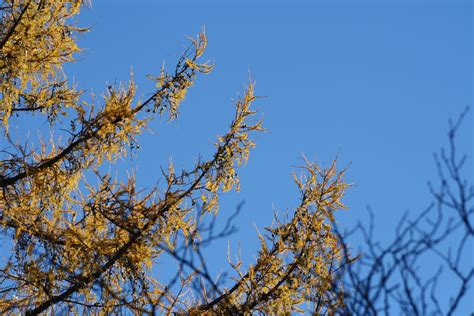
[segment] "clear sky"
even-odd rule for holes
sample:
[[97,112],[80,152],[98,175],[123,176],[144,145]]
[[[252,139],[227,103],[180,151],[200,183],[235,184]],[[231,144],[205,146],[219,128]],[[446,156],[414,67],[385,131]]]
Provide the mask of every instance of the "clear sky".
[[[376,232],[382,240],[392,237],[395,224],[405,210],[419,211],[431,202],[425,182],[436,177],[431,154],[445,144],[448,118],[457,116],[473,99],[472,25],[473,7],[471,1],[218,1],[197,3],[180,1],[115,1],[97,0],[81,14],[80,25],[91,27],[91,32],[80,36],[80,46],[85,50],[76,64],[66,66],[67,73],[78,81],[80,87],[99,94],[110,83],[128,80],[131,67],[142,96],[151,92],[151,84],[144,78],[148,74],[158,74],[163,61],[171,68],[187,44],[186,35],[192,36],[205,27],[209,42],[206,56],[217,66],[212,74],[198,77],[182,105],[179,120],[169,124],[157,121],[150,125],[150,131],[141,136],[141,148],[133,160],[124,162],[124,167],[137,166],[138,183],[144,187],[150,186],[160,178],[160,167],[172,157],[177,167],[190,167],[199,154],[210,156],[215,135],[224,133],[232,118],[234,101],[250,76],[256,81],[256,94],[264,97],[255,103],[269,133],[256,136],[257,146],[251,154],[249,163],[240,171],[242,191],[225,198],[220,215],[227,216],[241,200],[246,202],[237,223],[240,229],[230,244],[236,249],[240,240],[244,259],[251,259],[258,245],[253,224],[260,227],[270,224],[274,209],[286,209],[297,205],[298,196],[290,174],[299,163],[302,153],[327,165],[339,153],[341,167],[351,164],[347,174],[348,180],[355,184],[344,199],[350,210],[340,217],[341,224],[349,226],[358,219],[366,220],[365,205],[371,204],[378,222]],[[459,149],[471,155],[465,174],[473,180],[473,110],[460,130]],[[226,267],[227,240],[210,250],[213,259],[223,254],[223,259],[210,262],[217,273]]]

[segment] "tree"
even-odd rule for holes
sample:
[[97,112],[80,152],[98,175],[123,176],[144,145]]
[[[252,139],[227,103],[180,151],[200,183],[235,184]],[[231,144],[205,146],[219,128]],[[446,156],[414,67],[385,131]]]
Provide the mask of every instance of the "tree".
[[438,186],[431,182],[427,183],[433,200],[426,208],[413,217],[407,211],[396,227],[393,238],[388,242],[379,242],[374,232],[375,223],[373,211],[369,208],[370,220],[368,224],[360,222],[350,230],[339,229],[337,225],[333,226],[345,253],[349,254],[348,241],[358,234],[362,237],[363,245],[360,250],[360,260],[355,262],[349,257],[340,265],[335,282],[342,282],[348,291],[344,294],[344,303],[337,313],[344,315],[390,315],[396,313],[407,315],[458,315],[461,303],[469,302],[474,273],[472,258],[472,248],[474,240],[474,187],[462,173],[467,161],[467,154],[460,155],[456,147],[456,137],[469,108],[468,106],[455,122],[450,121],[448,133],[448,149],[442,149],[434,158],[439,181]]
[[[340,201],[348,185],[334,162],[327,169],[307,160],[295,180],[300,192],[300,203],[293,212],[275,218],[275,223],[260,236],[261,246],[256,263],[245,268],[240,261],[230,263],[236,272],[234,284],[226,289],[209,274],[201,250],[202,246],[232,232],[228,225],[222,232],[214,232],[212,218],[218,214],[220,194],[240,187],[236,169],[247,161],[250,149],[255,146],[249,136],[263,129],[250,106],[255,99],[252,82],[235,105],[235,116],[227,132],[216,138],[214,155],[207,160],[200,160],[188,170],[176,172],[171,164],[163,170],[163,184],[145,191],[139,188],[134,175],[123,182],[104,171],[103,166],[111,165],[137,143],[136,139],[150,120],[157,116],[166,116],[171,120],[178,118],[180,104],[198,74],[210,73],[212,65],[201,61],[207,42],[204,32],[197,35],[171,72],[164,69],[154,78],[156,89],[146,100],[138,100],[133,79],[127,85],[109,86],[100,101],[87,99],[63,73],[62,64],[74,61],[74,55],[80,51],[75,42],[76,33],[87,31],[74,25],[74,20],[84,3],[80,0],[5,0],[1,2],[0,39],[0,91],[3,140],[0,164],[0,224],[13,252],[0,267],[0,310],[2,314],[77,313],[110,313],[133,312],[137,314],[175,313],[286,313],[299,310],[307,301],[316,313],[335,312],[343,302],[342,288],[332,280],[344,252],[332,228],[333,212],[345,207]],[[55,132],[36,143],[11,129],[12,120],[20,122],[30,113],[46,118]],[[161,282],[151,271],[154,260],[165,254],[177,259],[176,277],[168,283]]]

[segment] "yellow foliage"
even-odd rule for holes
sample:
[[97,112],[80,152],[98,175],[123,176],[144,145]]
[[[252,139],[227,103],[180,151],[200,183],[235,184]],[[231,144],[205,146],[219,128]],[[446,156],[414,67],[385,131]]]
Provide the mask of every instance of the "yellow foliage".
[[[332,311],[340,304],[332,280],[332,275],[342,255],[338,241],[331,229],[333,212],[344,207],[341,201],[347,185],[334,163],[326,170],[308,160],[300,177],[294,177],[301,194],[301,202],[286,219],[278,217],[260,238],[261,248],[256,262],[244,270],[240,261],[230,263],[236,274],[234,285],[228,289],[220,288],[208,274],[199,249],[206,241],[204,219],[218,214],[220,194],[240,188],[237,169],[248,161],[250,151],[255,145],[251,138],[253,132],[263,131],[262,122],[256,118],[251,106],[255,99],[253,82],[249,84],[235,106],[235,115],[227,132],[216,139],[214,155],[207,161],[199,160],[194,167],[179,174],[170,162],[168,172],[163,171],[165,188],[157,186],[147,191],[138,191],[134,174],[123,183],[98,171],[103,163],[113,164],[117,158],[127,154],[125,148],[137,143],[136,139],[156,113],[175,119],[179,112],[179,106],[198,74],[208,74],[214,66],[200,60],[208,43],[203,31],[191,40],[190,48],[186,50],[170,74],[164,68],[154,80],[156,89],[147,100],[137,100],[133,75],[128,85],[107,88],[101,101],[87,102],[62,71],[63,64],[74,60],[74,54],[80,51],[75,42],[76,33],[87,31],[75,26],[73,19],[84,3],[80,0],[3,0],[0,39],[0,115],[4,136],[14,150],[5,154],[0,161],[0,226],[3,234],[11,238],[12,254],[0,266],[0,314],[83,313],[111,314],[126,311],[136,314],[160,313],[218,314],[239,313],[285,314],[301,310],[304,304],[319,297],[324,310]],[[10,115],[33,112],[47,116],[52,127],[65,127],[58,115],[67,116],[71,123],[66,141],[52,137],[35,148],[24,145],[24,141],[12,139],[8,129]],[[179,262],[175,281],[171,284],[159,279],[161,273],[151,270],[165,253]],[[183,249],[201,258],[200,265],[181,255]],[[207,284],[199,294],[195,287],[198,282]]]

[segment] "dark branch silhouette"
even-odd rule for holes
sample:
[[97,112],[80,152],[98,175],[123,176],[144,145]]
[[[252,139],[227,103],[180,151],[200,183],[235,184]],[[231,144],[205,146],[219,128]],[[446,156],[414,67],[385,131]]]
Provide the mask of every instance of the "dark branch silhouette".
[[346,315],[390,315],[398,312],[407,315],[454,315],[462,302],[468,302],[474,277],[474,267],[472,259],[474,212],[474,187],[462,170],[468,159],[466,154],[459,156],[456,144],[456,137],[469,108],[466,108],[455,122],[449,121],[448,148],[433,156],[440,185],[429,182],[428,187],[434,201],[419,214],[405,213],[398,224],[390,243],[379,242],[374,234],[375,216],[371,208],[368,208],[370,219],[368,225],[360,222],[351,230],[343,230],[335,225],[335,230],[340,239],[347,259],[353,249],[348,249],[348,242],[358,233],[363,239],[363,245],[360,250],[360,259],[353,263],[348,260],[338,269],[339,280],[347,291],[344,300],[345,305],[338,313]]

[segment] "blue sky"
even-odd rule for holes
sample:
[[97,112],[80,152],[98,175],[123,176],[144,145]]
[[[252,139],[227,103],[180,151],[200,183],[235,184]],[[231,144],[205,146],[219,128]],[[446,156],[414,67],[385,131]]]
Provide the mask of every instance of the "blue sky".
[[[144,187],[152,186],[161,175],[160,168],[172,157],[177,167],[190,167],[199,154],[210,156],[215,135],[224,133],[233,116],[233,103],[249,77],[256,81],[256,95],[265,96],[254,103],[269,133],[256,136],[257,147],[251,154],[248,165],[240,170],[242,191],[224,198],[220,215],[225,217],[243,200],[245,204],[237,223],[240,229],[230,243],[235,250],[240,242],[244,259],[251,260],[258,244],[253,226],[262,227],[271,223],[274,209],[290,209],[298,203],[298,197],[291,175],[303,154],[327,165],[338,153],[341,167],[351,164],[347,174],[348,181],[355,184],[344,199],[350,210],[340,217],[340,223],[349,226],[357,220],[366,220],[365,206],[370,203],[377,217],[377,233],[381,240],[390,238],[396,222],[405,210],[419,211],[431,202],[425,182],[436,178],[432,154],[446,143],[447,119],[458,115],[473,100],[472,3],[468,1],[254,1],[191,2],[179,1],[97,1],[81,14],[80,25],[91,27],[91,32],[81,36],[79,43],[84,50],[77,63],[66,66],[67,75],[75,78],[81,88],[100,94],[108,83],[127,81],[132,67],[141,96],[151,92],[151,83],[144,78],[148,74],[157,74],[164,60],[170,70],[187,44],[186,35],[192,36],[205,27],[209,42],[206,56],[217,66],[212,74],[198,77],[182,105],[180,119],[169,124],[157,120],[141,138],[141,148],[134,158],[121,163],[122,168],[137,167],[138,183]],[[471,156],[464,175],[473,175],[473,110],[461,129],[459,148]],[[210,262],[217,273],[224,267],[228,241],[223,241],[210,251],[213,259],[223,253],[223,260]]]

